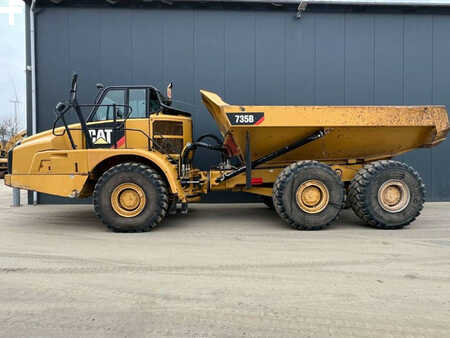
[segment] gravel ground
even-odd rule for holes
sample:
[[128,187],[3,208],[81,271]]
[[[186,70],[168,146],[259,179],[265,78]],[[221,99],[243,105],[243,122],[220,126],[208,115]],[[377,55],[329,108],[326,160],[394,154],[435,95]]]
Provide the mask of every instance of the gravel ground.
[[273,211],[260,204],[236,205],[192,205],[189,216],[171,216],[153,232],[137,234],[118,234],[109,232],[95,217],[92,206],[30,206],[11,208],[10,190],[2,185],[0,191],[0,336],[7,337],[145,336],[196,337],[219,336],[305,337],[450,337],[450,203],[426,203],[422,216],[407,229],[394,231],[376,230],[363,226],[351,211],[344,211],[339,220],[326,230],[315,232],[300,232],[288,229]]

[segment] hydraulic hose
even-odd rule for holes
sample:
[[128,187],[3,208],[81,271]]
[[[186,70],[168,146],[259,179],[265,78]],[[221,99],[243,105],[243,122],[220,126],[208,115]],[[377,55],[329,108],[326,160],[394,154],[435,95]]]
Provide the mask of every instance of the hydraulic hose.
[[182,171],[185,164],[188,163],[188,158],[191,152],[195,152],[196,149],[200,148],[204,148],[210,150],[221,152],[222,154],[227,153],[227,149],[220,145],[212,145],[207,143],[201,142],[194,142],[192,143],[188,143],[184,148],[181,153],[180,160],[181,158],[179,169],[179,173],[180,177],[184,175],[183,174]]
[[223,144],[222,143],[222,142],[216,135],[212,134],[205,134],[201,136],[196,140],[196,142],[200,142],[204,139],[206,138],[210,138],[214,139],[217,143],[219,145]]

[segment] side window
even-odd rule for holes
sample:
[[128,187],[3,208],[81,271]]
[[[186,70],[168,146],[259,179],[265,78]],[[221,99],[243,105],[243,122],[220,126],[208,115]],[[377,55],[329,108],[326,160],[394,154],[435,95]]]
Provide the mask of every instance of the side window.
[[150,89],[150,98],[149,109],[151,114],[156,113],[161,111],[161,107],[160,105],[157,97],[157,93],[152,89]]
[[127,118],[144,118],[146,117],[147,109],[146,89],[129,89],[129,105],[132,109],[132,111],[129,117]]
[[[107,92],[103,99],[99,104],[102,105],[111,105],[115,104],[118,105],[122,105],[116,108],[118,114],[117,118],[123,117],[125,100],[125,90],[121,89],[112,89]],[[92,121],[98,121],[113,120],[113,107],[103,106],[99,106],[97,110],[92,119]]]

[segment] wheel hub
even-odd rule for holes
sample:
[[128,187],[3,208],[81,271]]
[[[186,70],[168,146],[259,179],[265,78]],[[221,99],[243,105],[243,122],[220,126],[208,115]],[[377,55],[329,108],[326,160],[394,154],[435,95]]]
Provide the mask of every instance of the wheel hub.
[[111,195],[111,204],[114,211],[118,214],[123,217],[135,217],[139,215],[143,210],[146,204],[146,197],[144,192],[142,188],[136,184],[132,183],[125,183],[121,184],[114,189]]
[[125,189],[127,190],[122,191],[119,196],[119,202],[122,207],[128,210],[134,210],[139,205],[140,199],[140,198],[138,194],[135,190],[129,189]]
[[386,211],[392,213],[396,213],[400,212],[405,209],[408,205],[410,200],[410,192],[408,186],[404,182],[399,180],[392,179],[383,183],[380,187],[378,191],[378,201],[381,207]]
[[304,182],[297,188],[296,197],[296,202],[300,209],[306,212],[311,214],[318,213],[325,209],[329,202],[329,192],[326,186],[321,181],[317,180],[309,180]]

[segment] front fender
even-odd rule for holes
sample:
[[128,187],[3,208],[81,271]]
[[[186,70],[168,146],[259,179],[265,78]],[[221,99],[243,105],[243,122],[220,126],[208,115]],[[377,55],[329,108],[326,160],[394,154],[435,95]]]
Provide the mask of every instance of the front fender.
[[88,166],[90,172],[92,172],[106,161],[122,162],[121,156],[123,158],[123,162],[127,162],[131,158],[142,161],[143,163],[150,162],[156,168],[162,172],[169,185],[171,193],[178,195],[181,200],[186,199],[178,177],[177,168],[167,160],[166,155],[156,152],[150,152],[142,149],[124,149],[111,151],[107,149],[90,149],[88,153]]

